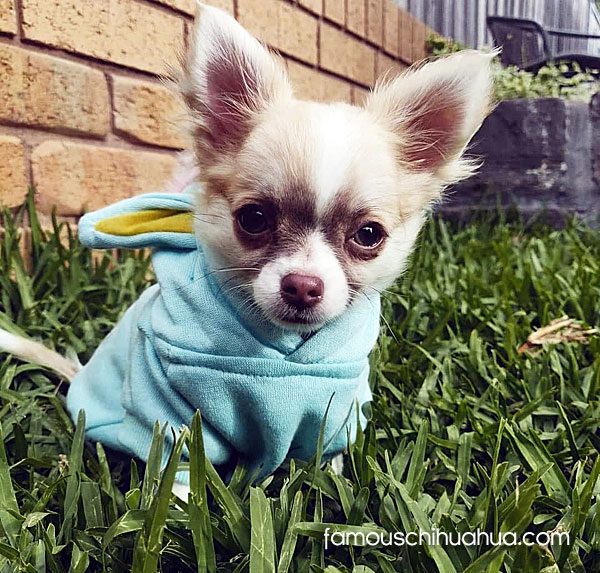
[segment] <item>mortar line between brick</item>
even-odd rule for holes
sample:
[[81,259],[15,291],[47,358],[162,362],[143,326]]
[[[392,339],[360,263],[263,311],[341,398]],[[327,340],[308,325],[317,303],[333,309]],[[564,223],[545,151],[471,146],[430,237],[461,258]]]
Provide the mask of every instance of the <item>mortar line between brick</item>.
[[175,148],[168,148],[142,142],[128,140],[111,133],[104,139],[97,139],[92,137],[88,134],[67,133],[56,130],[45,129],[40,127],[35,127],[2,123],[0,125],[3,134],[16,136],[33,149],[37,146],[45,142],[54,140],[66,143],[104,148],[145,152],[156,152],[157,154],[172,155],[182,150]]
[[368,38],[370,27],[370,15],[369,4],[368,0],[365,0],[364,25],[364,34],[365,38]]
[[85,66],[91,69],[98,70],[105,73],[116,73],[136,79],[150,81],[156,83],[161,83],[160,74],[136,69],[83,54],[75,53],[44,44],[44,43],[27,39],[23,41],[15,41],[10,38],[0,37],[0,44],[11,45],[19,47],[31,53],[60,59],[64,61]]
[[382,40],[380,49],[386,52],[387,25],[387,21],[388,11],[385,4],[385,0],[382,3],[381,26],[381,36]]
[[399,8],[398,12],[397,33],[397,44],[396,49],[398,53],[397,57],[400,59],[402,50],[402,21],[403,19],[402,14],[403,10]]
[[[167,147],[142,141],[122,130],[115,128],[115,130],[111,135],[119,139],[117,139],[112,142],[117,141],[128,144],[127,149],[134,149],[142,151],[157,151],[171,153],[177,153],[182,151],[186,148]],[[109,145],[112,140],[108,140]]]
[[317,34],[316,38],[317,58],[316,64],[314,66],[315,69],[320,69],[321,65],[321,52],[322,48],[321,44],[321,40],[323,21],[324,15],[323,17],[324,7],[324,0],[321,0],[321,14],[318,19],[317,24]]
[[115,110],[114,79],[114,75],[107,73],[105,75],[108,89],[109,111],[110,116],[109,120],[110,130],[111,133],[115,134],[117,133],[115,117]]
[[32,159],[32,146],[28,144],[26,140],[22,139],[23,143],[24,153],[24,159],[26,163],[26,173],[28,184],[28,188],[34,186],[33,174]]
[[[319,18],[323,16],[324,8],[324,0],[321,0],[321,9],[319,14],[317,14],[312,10],[305,6],[301,5],[298,0],[286,0],[286,3],[291,4],[294,8],[299,10],[316,18]],[[235,0],[236,4],[239,0]],[[237,20],[237,14],[236,17]]]
[[324,68],[308,63],[303,60],[293,56],[285,53],[285,59],[291,60],[303,66],[320,72],[335,79],[345,82],[353,86],[370,89],[371,86],[359,82],[353,79],[336,73]]
[[193,20],[193,16],[186,12],[174,6],[166,5],[154,0],[134,0],[137,4],[145,5],[164,12],[184,17],[188,20]]
[[16,37],[20,40],[23,36],[23,17],[22,0],[15,0],[15,5],[17,25],[17,32]]
[[373,75],[377,80],[377,76],[378,58],[380,53],[385,53],[386,35],[386,14],[387,10],[383,1],[381,5],[382,6],[381,21],[381,46],[379,46],[373,62],[374,66]]
[[[22,143],[23,147],[23,153],[25,165],[25,172],[27,183],[27,191],[34,186],[33,175],[33,171],[31,158],[32,152],[32,147],[25,138],[16,133],[14,136],[18,137]],[[9,45],[20,46],[21,44],[21,39],[23,35],[23,17],[22,0],[15,0],[15,6],[17,30],[16,34],[8,40]],[[25,211],[23,219],[23,227],[28,228],[30,225],[28,213]]]
[[0,118],[0,127],[17,129],[25,131],[28,130],[32,130],[40,132],[50,133],[60,137],[64,136],[78,138],[86,138],[92,141],[100,141],[104,140],[105,136],[88,131],[80,131],[76,129],[61,126],[53,127],[46,127],[42,125],[29,123],[28,125],[11,119],[4,118]]

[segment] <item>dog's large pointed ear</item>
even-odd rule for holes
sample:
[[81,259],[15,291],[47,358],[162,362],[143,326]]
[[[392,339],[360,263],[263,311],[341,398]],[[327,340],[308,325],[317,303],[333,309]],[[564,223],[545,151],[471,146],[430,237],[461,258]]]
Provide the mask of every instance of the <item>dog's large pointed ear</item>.
[[211,155],[237,150],[251,130],[255,116],[280,98],[291,97],[291,90],[284,68],[272,54],[225,12],[199,3],[195,24],[190,40],[190,46],[183,58],[180,88],[192,117],[194,133],[199,149],[199,161],[210,160]]
[[491,109],[492,77],[491,65],[494,54],[490,54],[469,50],[432,61],[376,88],[367,103],[367,107],[396,137],[399,160],[406,169],[433,175],[443,184],[453,183],[471,174],[475,162],[460,159],[464,149]]

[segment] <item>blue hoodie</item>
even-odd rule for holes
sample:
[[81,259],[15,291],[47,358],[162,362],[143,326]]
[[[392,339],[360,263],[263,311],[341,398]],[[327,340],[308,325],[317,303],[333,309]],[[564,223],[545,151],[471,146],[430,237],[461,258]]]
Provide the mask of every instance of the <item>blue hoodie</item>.
[[211,273],[191,226],[193,203],[191,196],[154,193],[125,200],[81,218],[78,233],[83,244],[96,249],[153,247],[152,260],[157,279],[128,310],[71,383],[66,404],[73,419],[84,408],[87,437],[147,461],[154,422],[167,423],[176,429],[189,424],[196,409],[202,413],[206,454],[215,465],[242,462],[262,477],[271,473],[287,458],[309,459],[315,454],[319,431],[331,398],[325,429],[326,457],[341,452],[356,435],[357,404],[361,426],[367,424],[361,407],[370,400],[368,355],[376,342],[379,330],[379,297],[360,297],[342,314],[306,339],[245,311],[223,292],[215,273]]

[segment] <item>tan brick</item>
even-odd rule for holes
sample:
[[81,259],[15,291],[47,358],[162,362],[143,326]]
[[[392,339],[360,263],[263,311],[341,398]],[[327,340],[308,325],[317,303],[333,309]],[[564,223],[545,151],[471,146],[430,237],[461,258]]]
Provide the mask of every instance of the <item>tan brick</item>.
[[316,64],[318,57],[317,41],[318,35],[318,22],[316,18],[306,13],[287,3],[281,2],[280,6],[279,23],[279,33],[278,44],[274,47],[309,63]]
[[399,55],[405,62],[409,64],[413,62],[412,45],[412,28],[413,18],[409,13],[403,10],[400,10],[399,43]]
[[17,34],[17,26],[16,11],[15,0],[0,0],[0,32],[11,34]]
[[324,13],[325,17],[341,25],[345,25],[346,4],[345,0],[324,0]]
[[104,136],[110,131],[110,120],[109,92],[105,76],[101,72],[82,65],[57,58],[32,52],[6,44],[0,44],[0,75],[3,79],[0,83],[0,119],[15,123],[44,128],[61,128],[91,135]]
[[288,3],[278,0],[238,0],[238,18],[241,24],[252,33],[274,48],[312,64],[317,63],[317,19],[309,14]]
[[166,63],[176,63],[175,53],[181,48],[184,36],[184,19],[174,14],[170,14],[159,8],[132,0],[41,0],[22,0],[23,12],[23,29],[25,38],[60,48],[68,51],[80,53],[126,66],[154,73],[164,73]]
[[421,60],[427,56],[426,43],[426,37],[427,27],[423,23],[416,19],[413,19],[412,26],[412,61],[415,62]]
[[366,17],[365,0],[347,0],[347,28],[354,33],[362,37],[365,35]]
[[323,102],[331,102],[342,101],[350,103],[352,99],[352,88],[351,84],[342,80],[335,78],[315,69],[293,61],[288,61],[288,71],[296,96],[301,99],[312,100]]
[[28,191],[28,181],[25,158],[25,149],[22,141],[16,137],[0,135],[0,206],[5,207],[16,207],[23,203]]
[[152,83],[119,76],[114,76],[113,81],[113,98],[114,120],[116,130],[142,142],[170,148],[185,148],[186,142],[182,129],[184,118],[184,110],[182,102],[173,91],[163,86]]
[[[195,16],[197,4],[196,0],[152,0],[159,3],[176,9],[191,16]],[[202,0],[205,4],[219,8],[231,14],[234,12],[234,0]]]
[[374,82],[375,62],[375,49],[359,41],[330,25],[323,23],[320,28],[321,32],[320,44],[321,50],[321,67],[345,77],[370,86]]
[[279,1],[275,0],[238,0],[238,19],[241,25],[245,27],[248,31],[260,39],[275,48],[281,42],[280,35],[280,11],[281,5]]
[[399,8],[393,0],[385,0],[384,7],[384,27],[383,46],[386,52],[394,56],[399,56]]
[[227,12],[232,15],[234,14],[234,0],[205,0],[206,4],[219,8]]
[[370,90],[356,86],[353,86],[352,91],[352,102],[354,105],[361,106],[365,104],[368,96],[371,93]]
[[323,10],[323,0],[298,0],[298,4],[311,11],[318,15],[322,14]]
[[376,77],[380,78],[384,75],[386,79],[390,79],[404,71],[407,67],[404,63],[396,59],[392,58],[381,52],[378,52],[376,60]]
[[367,0],[366,4],[367,6],[367,22],[366,35],[368,39],[379,46],[382,46],[383,34],[383,0]]
[[118,149],[53,140],[42,143],[32,151],[33,182],[38,193],[38,204],[41,212],[50,212],[55,205],[59,214],[70,216],[93,210],[118,200],[141,193],[160,190],[162,185],[170,176],[176,162],[175,157],[171,155],[126,149]]

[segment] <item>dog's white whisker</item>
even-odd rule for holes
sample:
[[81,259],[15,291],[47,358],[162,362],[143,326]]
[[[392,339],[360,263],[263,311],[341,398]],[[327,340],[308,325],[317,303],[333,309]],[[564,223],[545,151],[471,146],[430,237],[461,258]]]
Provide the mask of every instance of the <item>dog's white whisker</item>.
[[217,273],[215,272],[222,272],[243,271],[260,271],[260,267],[231,267],[227,268],[223,268],[215,269],[211,272]]
[[[256,267],[232,267],[229,268],[214,269],[204,274],[201,278],[205,278],[214,274],[218,273],[233,272],[250,271],[257,272],[261,270]],[[229,280],[235,280],[235,277]]]

